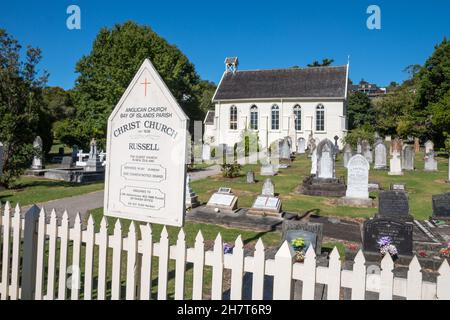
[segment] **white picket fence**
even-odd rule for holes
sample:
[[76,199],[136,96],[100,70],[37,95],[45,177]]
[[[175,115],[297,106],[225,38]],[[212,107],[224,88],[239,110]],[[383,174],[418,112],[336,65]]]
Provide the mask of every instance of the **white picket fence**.
[[[236,239],[232,254],[224,254],[222,236],[217,234],[213,250],[205,251],[204,239],[201,232],[197,234],[193,248],[187,248],[184,231],[180,231],[175,245],[170,245],[167,229],[163,228],[158,242],[154,241],[150,224],[139,225],[139,230],[133,222],[125,238],[122,234],[121,222],[117,220],[113,234],[108,236],[107,221],[104,217],[96,234],[93,217],[88,218],[87,228],[83,230],[79,215],[71,229],[66,211],[59,226],[55,211],[51,213],[50,222],[46,222],[44,209],[39,212],[37,206],[31,209],[21,218],[19,205],[15,209],[13,214],[8,202],[0,218],[2,249],[0,293],[1,299],[108,299],[167,299],[170,276],[174,277],[174,299],[185,299],[187,263],[193,264],[192,281],[192,299],[198,300],[204,298],[205,269],[209,266],[212,271],[210,294],[211,299],[223,299],[225,270],[231,270],[230,299],[242,299],[244,272],[252,273],[251,295],[254,300],[263,299],[266,276],[273,276],[273,299],[292,299],[293,279],[302,281],[302,299],[314,299],[317,284],[327,285],[326,299],[343,299],[343,288],[351,289],[351,299],[360,300],[365,298],[366,291],[379,293],[379,299],[391,299],[395,296],[411,299],[450,299],[450,268],[446,260],[441,265],[436,283],[422,281],[421,266],[415,256],[411,262],[406,279],[394,277],[392,272],[394,265],[388,254],[382,261],[380,274],[367,273],[364,256],[361,251],[355,257],[353,270],[343,270],[338,252],[335,247],[330,255],[328,267],[317,266],[315,253],[311,248],[307,251],[304,263],[294,263],[288,244],[284,243],[276,254],[274,259],[266,259],[263,242],[258,239],[253,256],[244,256],[243,242],[240,236]],[[152,268],[155,261],[153,257],[157,257],[157,294],[152,296]],[[174,260],[175,272],[169,274],[169,263]],[[69,252],[71,252],[71,265],[72,273],[68,276]],[[82,277],[73,270],[84,269]],[[110,293],[108,289],[108,271],[110,276]],[[108,250],[112,251],[112,260],[108,258]],[[121,279],[122,270],[125,274],[126,282]],[[92,295],[96,284],[96,298]],[[126,254],[126,264],[122,259]],[[92,276],[97,270],[97,277]],[[98,263],[96,268],[94,257]]]

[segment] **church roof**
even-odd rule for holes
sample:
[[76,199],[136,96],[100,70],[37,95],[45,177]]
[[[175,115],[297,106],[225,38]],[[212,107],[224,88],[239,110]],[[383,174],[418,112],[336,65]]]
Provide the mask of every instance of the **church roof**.
[[227,100],[256,99],[285,98],[342,98],[346,97],[347,72],[347,66],[338,66],[334,67],[321,67],[299,68],[247,71],[225,72],[214,96],[212,101]]

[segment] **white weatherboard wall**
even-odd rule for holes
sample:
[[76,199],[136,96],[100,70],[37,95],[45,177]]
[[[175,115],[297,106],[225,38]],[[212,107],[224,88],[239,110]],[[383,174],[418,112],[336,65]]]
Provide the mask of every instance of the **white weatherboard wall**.
[[185,197],[187,125],[188,119],[150,61],[146,59],[127,89],[108,120],[107,153],[105,197],[104,207],[105,215],[141,221],[178,226],[182,226],[185,212]]
[[[250,127],[250,108],[255,104],[258,108],[258,130],[253,131],[258,134],[261,146],[266,147],[278,139],[281,139],[287,136],[291,136],[295,144],[297,139],[301,137],[307,140],[312,131],[314,136],[322,140],[326,138],[334,142],[334,135],[339,137],[338,145],[342,148],[342,144],[341,140],[347,132],[346,128],[344,110],[344,100],[300,100],[275,99],[273,100],[247,101],[233,101],[219,102],[215,104],[215,145],[224,143],[228,145],[233,145],[241,141],[241,134],[244,129]],[[325,108],[325,131],[316,131],[316,108],[318,104],[322,104]],[[280,112],[279,116],[280,120],[279,130],[272,130],[271,125],[271,108],[274,104],[278,105]],[[295,131],[293,107],[297,104],[301,106],[302,114],[302,130]],[[230,106],[236,106],[238,114],[238,123],[237,130],[230,129]]]

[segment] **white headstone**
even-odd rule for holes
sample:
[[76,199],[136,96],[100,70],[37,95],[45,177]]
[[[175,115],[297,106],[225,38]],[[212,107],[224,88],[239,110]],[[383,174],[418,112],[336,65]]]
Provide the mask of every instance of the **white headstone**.
[[373,158],[371,146],[369,142],[367,141],[363,141],[362,144],[363,154],[366,159],[369,163],[370,165],[373,161]]
[[150,61],[146,58],[112,113],[108,120],[107,151],[108,156],[106,166],[104,207],[105,215],[146,222],[177,226],[182,226],[184,221],[185,207],[187,148],[187,117]]
[[206,161],[211,160],[211,146],[208,144],[203,144],[202,153],[202,160]]
[[356,154],[349,160],[347,168],[348,168],[347,185],[346,197],[351,198],[364,199],[368,199],[369,197],[368,185],[369,181],[369,170],[370,166],[369,163],[365,157],[359,154]]
[[390,170],[388,174],[391,175],[403,175],[401,161],[401,153],[395,150],[392,153],[390,161]]
[[434,143],[430,140],[428,140],[425,144],[425,154],[427,154],[431,151],[434,150]]
[[299,138],[298,140],[297,149],[297,153],[302,154],[306,153],[305,152],[306,142],[304,138]]
[[272,179],[268,179],[270,178],[266,179],[263,185],[262,192],[261,194],[265,196],[269,196],[273,197],[274,195],[274,185],[271,180]]
[[311,160],[311,175],[316,175],[317,173],[317,149],[315,146],[313,150],[312,149]]
[[40,136],[37,136],[34,141],[33,144],[34,149],[37,150],[38,154],[33,157],[32,167],[30,167],[34,170],[40,170],[44,168],[42,160],[42,150],[43,144],[42,140]]
[[434,151],[431,150],[430,152],[425,155],[424,164],[424,171],[438,171],[437,162],[436,158],[435,160],[435,155]]
[[343,164],[345,168],[347,168],[348,162],[352,156],[352,148],[350,144],[346,144],[344,148],[343,159]]
[[385,169],[387,166],[387,149],[384,143],[382,142],[378,142],[375,146],[375,161],[374,168],[377,169]]
[[328,179],[330,178],[334,178],[334,144],[328,139],[324,139],[317,147],[317,174],[318,178]]

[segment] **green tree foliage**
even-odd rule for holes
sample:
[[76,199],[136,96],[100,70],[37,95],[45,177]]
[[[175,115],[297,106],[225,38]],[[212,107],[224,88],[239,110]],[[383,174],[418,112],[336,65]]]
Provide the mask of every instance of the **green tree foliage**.
[[348,103],[348,111],[347,109],[349,128],[351,130],[360,127],[364,125],[374,125],[375,121],[375,112],[374,108],[370,99],[366,94],[359,92],[355,92],[349,96]]
[[432,125],[435,130],[440,129],[441,134],[442,132],[441,140],[444,141],[446,136],[450,136],[450,89],[443,98],[437,102],[430,105],[428,110],[431,115],[431,121]]
[[46,87],[43,91],[43,97],[45,104],[46,110],[53,121],[60,121],[72,117],[74,114],[74,109],[70,94],[70,92],[66,91],[62,88],[58,87]]
[[214,104],[212,103],[212,99],[214,95],[216,89],[216,85],[212,82],[204,80],[201,80],[195,89],[198,98],[200,110],[206,115],[207,111],[213,108]]
[[28,168],[36,151],[32,145],[40,127],[43,114],[42,109],[43,104],[42,90],[47,79],[47,74],[38,75],[36,68],[41,58],[41,52],[38,48],[27,47],[25,56],[21,59],[21,44],[5,31],[0,28],[0,140],[4,145],[4,161],[3,174],[0,179],[0,183],[7,187],[21,174]]
[[436,103],[443,98],[446,93],[450,90],[450,41],[444,39],[440,45],[436,46],[434,51],[430,58],[425,63],[423,67],[417,75],[419,83],[418,95],[420,107],[425,108],[432,103]]
[[324,58],[326,59],[322,59],[322,62],[316,61],[318,60],[313,61],[313,63],[309,64],[307,64],[307,67],[317,67],[330,66],[335,61],[332,59]]
[[372,126],[366,125],[365,126],[357,128],[355,128],[348,132],[346,136],[342,139],[344,144],[349,144],[353,147],[351,148],[356,148],[359,139],[368,141],[370,144],[374,144],[374,139],[375,133]]
[[104,145],[106,137],[107,118],[117,103],[145,58],[149,58],[153,63],[175,97],[191,120],[203,120],[204,114],[199,107],[199,78],[192,63],[188,59],[176,46],[172,45],[152,31],[150,27],[138,25],[132,21],[122,24],[118,24],[110,29],[106,28],[101,29],[94,41],[91,52],[79,60],[76,66],[76,70],[79,74],[72,93],[72,97],[76,111],[74,119],[66,120],[62,122],[54,129],[59,139],[67,144],[77,144],[83,147],[87,147],[91,138],[95,136],[100,145]]

